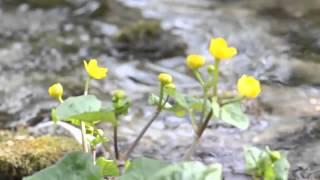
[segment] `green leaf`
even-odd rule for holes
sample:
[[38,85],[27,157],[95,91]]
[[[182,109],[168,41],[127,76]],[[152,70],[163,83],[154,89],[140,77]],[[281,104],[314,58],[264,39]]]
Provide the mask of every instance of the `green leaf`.
[[51,118],[54,123],[57,123],[58,121],[58,119],[56,113],[56,109],[53,108],[51,111]]
[[271,159],[270,156],[266,156],[263,160],[263,176],[264,180],[275,180],[275,173],[273,168],[273,164]]
[[131,103],[129,99],[126,97],[123,98],[114,100],[113,101],[113,106],[114,110],[117,115],[124,115],[128,114],[129,108]]
[[56,108],[56,116],[58,120],[68,120],[70,117],[84,113],[91,112],[100,111],[101,107],[101,103],[95,96],[91,95],[86,95],[88,96],[83,96],[71,97],[66,100]]
[[148,180],[192,180],[221,180],[222,170],[222,166],[219,164],[212,165],[208,167],[199,162],[183,162],[181,163],[180,163],[168,166],[160,170],[155,174],[147,179]]
[[169,163],[162,161],[149,159],[145,158],[140,158],[142,159],[134,160],[124,175],[120,177],[120,180],[190,180],[221,180],[222,172],[222,166],[219,164],[214,164],[210,166],[206,166],[199,162],[184,162],[170,165]]
[[[159,96],[155,95],[156,94],[151,94],[148,99],[148,103],[151,105],[155,105],[158,106],[160,100]],[[168,109],[172,108],[172,105],[168,102],[164,105],[164,109]],[[165,100],[164,98],[161,103],[163,104]]]
[[[169,95],[176,101],[177,105],[178,104],[186,110],[188,111],[192,109],[192,110],[200,112],[201,110],[202,112],[203,102],[204,100],[200,98],[198,98],[191,96],[185,95],[176,91],[174,91],[176,92]],[[207,102],[208,108],[210,104],[210,103],[208,100]]]
[[215,118],[219,118],[221,115],[221,109],[219,104],[217,100],[217,98],[212,98],[211,107]]
[[145,158],[139,158],[141,159],[133,160],[131,163],[128,169],[124,175],[120,177],[120,180],[146,180],[161,169],[170,164],[164,161],[156,160]]
[[255,172],[259,167],[259,162],[263,159],[264,155],[264,152],[258,148],[251,146],[246,146],[244,147],[245,163],[246,171],[250,173],[251,174]]
[[100,172],[102,176],[119,176],[120,174],[119,170],[116,163],[112,160],[108,160],[103,157],[101,157],[97,159],[96,163],[100,168]]
[[169,111],[175,113],[176,116],[180,117],[184,117],[186,113],[186,111],[183,107],[178,104],[174,104],[171,108],[167,109]]
[[249,120],[247,116],[244,113],[241,108],[241,103],[239,102],[233,102],[235,103],[228,104],[221,107],[221,117],[220,115],[221,120],[222,120],[227,123],[237,127],[238,128],[243,130],[248,128],[249,124]]
[[91,112],[86,112],[79,114],[71,116],[66,118],[66,120],[76,120],[83,121],[85,122],[94,124],[94,123],[102,121],[103,122],[109,122],[115,125],[117,124],[117,120],[114,112],[110,110],[99,110],[101,111]]
[[92,161],[92,157],[87,153],[79,152],[74,152],[67,155],[61,160],[54,165],[43,170],[31,176],[23,178],[23,180],[100,180],[103,178],[102,177],[99,172],[99,168],[98,167],[93,165]]
[[285,153],[281,153],[281,157],[280,159],[275,161],[272,159],[272,154],[269,152],[272,152],[268,147],[263,150],[251,146],[247,146],[244,148],[246,164],[246,169],[248,173],[253,174],[257,176],[263,177],[263,179],[268,180],[287,180],[290,166]]
[[290,166],[289,161],[287,159],[287,155],[283,153],[281,155],[281,159],[277,160],[274,164],[274,171],[276,176],[276,180],[287,180],[288,178]]

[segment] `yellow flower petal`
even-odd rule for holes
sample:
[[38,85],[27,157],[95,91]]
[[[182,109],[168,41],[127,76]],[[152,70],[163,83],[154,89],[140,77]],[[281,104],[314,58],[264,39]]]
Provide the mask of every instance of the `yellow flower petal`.
[[102,79],[106,77],[107,75],[108,69],[103,67],[98,66],[98,63],[96,59],[93,59],[89,60],[89,62],[85,61],[84,60],[84,65],[85,69],[90,77],[96,79]]
[[216,58],[218,60],[230,59],[231,58],[237,54],[237,49],[233,47],[228,47],[228,45],[226,41],[222,38],[213,38],[212,40],[211,38],[209,50],[212,56]]
[[186,62],[187,66],[191,69],[197,69],[201,67],[205,64],[205,58],[203,56],[195,54],[192,54],[188,56]]
[[243,75],[238,81],[237,84],[237,88],[240,95],[250,98],[255,98],[261,93],[261,89],[260,82],[257,80],[252,76]]

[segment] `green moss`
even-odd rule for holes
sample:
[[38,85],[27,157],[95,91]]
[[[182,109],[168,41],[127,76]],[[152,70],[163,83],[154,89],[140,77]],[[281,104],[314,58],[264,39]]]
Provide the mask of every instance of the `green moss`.
[[80,149],[80,147],[73,139],[65,137],[54,137],[52,136],[34,137],[26,135],[13,135],[7,132],[2,132],[0,136],[5,135],[1,138],[0,145],[0,179],[19,179],[49,166],[55,163],[59,159],[66,153]]
[[116,39],[117,40],[121,42],[133,42],[138,40],[154,38],[158,38],[161,34],[162,30],[160,23],[158,21],[150,20],[144,20],[133,24],[127,27],[124,27],[117,36]]

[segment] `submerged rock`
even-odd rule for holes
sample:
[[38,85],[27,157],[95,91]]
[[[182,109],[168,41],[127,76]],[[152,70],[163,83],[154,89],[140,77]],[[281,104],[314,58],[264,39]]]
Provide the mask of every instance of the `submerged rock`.
[[59,159],[66,153],[80,149],[80,147],[73,139],[65,137],[58,137],[51,136],[35,137],[27,135],[21,134],[15,134],[9,131],[0,131],[0,179],[20,179],[25,176],[30,175],[33,173],[49,166],[56,162]]
[[151,20],[145,20],[143,21],[139,21],[128,26],[123,28],[115,38],[115,45],[117,50],[122,54],[127,57],[132,56],[137,58],[158,59],[171,57],[175,56],[184,55],[186,50],[187,46],[180,38],[174,35],[169,32],[163,30],[159,21]]

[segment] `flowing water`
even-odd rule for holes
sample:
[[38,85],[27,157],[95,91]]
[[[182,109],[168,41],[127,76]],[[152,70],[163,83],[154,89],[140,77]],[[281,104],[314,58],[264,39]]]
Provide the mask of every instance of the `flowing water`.
[[[320,103],[320,0],[314,0],[230,0],[226,1],[218,0],[132,0],[110,1],[111,5],[110,10],[104,15],[92,18],[92,3],[79,2],[74,5],[47,9],[33,8],[25,4],[9,7],[2,4],[0,12],[0,92],[0,125],[7,127],[33,125],[48,120],[49,108],[56,105],[47,95],[46,89],[52,82],[59,81],[66,85],[66,96],[81,94],[83,85],[82,59],[86,57],[98,57],[110,70],[110,75],[106,80],[93,82],[91,91],[106,101],[110,100],[109,92],[119,87],[127,90],[134,103],[143,106],[139,108],[134,107],[128,117],[123,118],[121,139],[123,147],[133,139],[153,110],[152,108],[144,108],[147,94],[156,90],[156,74],[162,71],[173,73],[178,89],[196,94],[200,88],[185,67],[183,56],[161,56],[141,58],[120,55],[115,49],[112,38],[120,29],[131,22],[146,18],[158,19],[164,29],[180,37],[172,42],[165,41],[160,47],[164,47],[182,40],[188,45],[187,53],[200,53],[211,59],[207,49],[210,38],[220,36],[225,38],[239,50],[239,54],[231,61],[222,62],[220,88],[227,90],[234,89],[236,81],[242,74],[254,75],[263,82],[263,92],[260,99],[244,104],[252,120],[249,130],[241,131],[220,123],[212,124],[204,136],[201,146],[194,157],[208,163],[219,162],[224,164],[227,179],[244,178],[243,171],[242,144],[268,145],[277,149],[288,151],[291,164],[292,179],[319,178],[320,144],[318,140],[319,135]],[[163,114],[150,130],[135,153],[136,156],[141,154],[176,161],[181,158],[183,150],[188,146],[193,135],[188,120],[176,118]],[[120,2],[132,8],[124,7]]]

